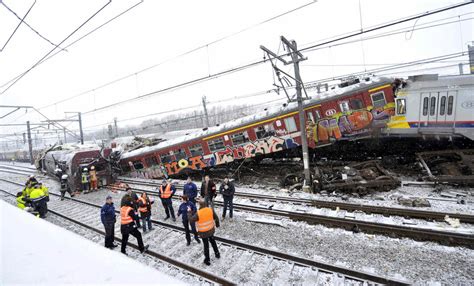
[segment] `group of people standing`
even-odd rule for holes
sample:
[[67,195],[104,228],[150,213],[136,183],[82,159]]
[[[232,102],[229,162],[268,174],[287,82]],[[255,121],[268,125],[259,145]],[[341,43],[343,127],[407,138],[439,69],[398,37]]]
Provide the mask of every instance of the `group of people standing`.
[[[183,188],[183,194],[181,197],[181,202],[176,215],[181,217],[186,239],[188,247],[191,243],[191,234],[193,234],[195,240],[199,243],[203,242],[205,258],[204,263],[210,266],[209,243],[212,247],[216,258],[220,258],[220,254],[214,236],[215,228],[220,226],[219,219],[214,209],[214,199],[217,195],[217,189],[215,183],[210,180],[209,176],[205,176],[198,196],[198,189],[189,176]],[[152,230],[151,217],[151,206],[154,202],[144,191],[140,196],[127,186],[126,194],[122,197],[120,211],[122,241],[121,252],[126,254],[126,244],[130,235],[136,237],[140,251],[143,252],[149,247],[144,245],[142,236],[138,229],[143,226],[143,231]],[[106,232],[105,247],[112,248],[118,246],[114,244],[114,227],[116,220],[115,210],[112,200],[112,196],[107,196],[106,202],[101,211],[101,219]],[[163,180],[161,185],[157,189],[160,199],[165,211],[166,216],[163,220],[171,219],[176,222],[176,218],[173,206],[172,199],[176,192],[175,186],[169,181]],[[228,178],[225,178],[219,189],[219,193],[223,194],[224,202],[224,206],[222,217],[224,220],[228,208],[231,219],[233,216],[233,198],[235,190],[234,186]],[[199,210],[196,206],[197,202],[199,205]]]
[[82,190],[85,194],[86,193],[99,190],[98,189],[98,178],[97,173],[95,169],[95,166],[91,166],[89,171],[86,167],[82,169],[81,180]]

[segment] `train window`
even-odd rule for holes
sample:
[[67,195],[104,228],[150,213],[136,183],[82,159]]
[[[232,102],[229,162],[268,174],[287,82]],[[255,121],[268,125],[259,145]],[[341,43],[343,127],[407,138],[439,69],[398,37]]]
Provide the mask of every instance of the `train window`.
[[448,99],[448,106],[447,115],[452,115],[453,111],[454,96],[453,98],[453,96],[449,96]]
[[441,115],[445,115],[446,109],[446,96],[442,96],[440,100],[439,114]]
[[172,161],[172,157],[173,153],[171,152],[161,155],[160,156],[161,161],[163,164],[168,163],[170,163]]
[[139,160],[135,161],[133,163],[134,168],[137,170],[143,169],[144,167],[141,161]]
[[208,141],[208,145],[211,152],[215,152],[216,151],[225,149],[225,147],[224,142],[222,138],[216,138],[218,139],[210,140]]
[[349,105],[349,102],[347,101],[343,101],[339,103],[339,105],[341,112],[349,112],[351,109]]
[[423,100],[423,116],[426,116],[428,113],[428,97],[425,97]]
[[187,157],[184,149],[177,149],[179,150],[175,150],[174,153],[176,160],[180,160],[185,158]]
[[275,135],[275,131],[273,125],[274,124],[267,124],[263,126],[259,126],[255,128],[255,132],[258,139],[259,139],[272,136]]
[[145,162],[148,167],[150,167],[158,164],[157,159],[156,157],[153,156],[145,158]]
[[397,114],[400,115],[406,114],[406,99],[404,98],[400,99],[397,99]]
[[233,134],[231,136],[233,144],[234,145],[240,145],[242,144],[250,141],[248,135],[247,131],[243,131],[245,132],[241,132]]
[[350,107],[354,110],[363,109],[363,103],[361,99],[355,98],[356,99],[351,99],[350,102]]
[[381,92],[379,92],[372,94],[371,95],[372,100],[374,108],[380,108],[385,106],[386,102],[385,98],[384,93],[382,90]]
[[202,155],[203,153],[202,145],[200,144],[196,144],[191,146],[190,145],[189,149],[191,153],[191,154],[194,158],[194,156]]
[[294,117],[287,117],[289,118],[285,118],[284,120],[288,133],[296,132],[297,130],[296,122],[295,121]]
[[314,123],[315,122],[313,114],[311,111],[308,111],[306,112],[308,120]]
[[435,115],[436,107],[436,97],[431,97],[430,100],[430,116],[431,116]]

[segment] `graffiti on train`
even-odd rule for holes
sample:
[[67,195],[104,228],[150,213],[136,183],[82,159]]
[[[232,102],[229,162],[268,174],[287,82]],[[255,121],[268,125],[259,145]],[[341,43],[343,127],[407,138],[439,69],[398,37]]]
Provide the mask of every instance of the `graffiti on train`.
[[394,114],[394,106],[389,105],[382,109],[366,110],[352,111],[354,112],[340,114],[330,118],[324,118],[315,123],[311,122],[311,121],[307,123],[307,132],[308,138],[312,139],[316,143],[324,143],[333,140],[338,140],[345,137],[353,137],[362,134],[369,133],[374,128],[381,128],[385,127],[388,120],[389,120],[390,116]]

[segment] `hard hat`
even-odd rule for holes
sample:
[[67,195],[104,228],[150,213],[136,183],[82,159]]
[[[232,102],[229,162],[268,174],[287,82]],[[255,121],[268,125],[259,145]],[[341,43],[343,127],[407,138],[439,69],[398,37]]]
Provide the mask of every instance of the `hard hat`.
[[88,169],[86,168],[84,168],[83,171],[88,171]]
[[65,180],[69,177],[67,176],[69,175],[65,174],[61,176],[61,179]]
[[30,179],[35,178],[35,175],[30,175],[29,177]]
[[96,168],[93,166],[91,166],[91,170],[94,170]]

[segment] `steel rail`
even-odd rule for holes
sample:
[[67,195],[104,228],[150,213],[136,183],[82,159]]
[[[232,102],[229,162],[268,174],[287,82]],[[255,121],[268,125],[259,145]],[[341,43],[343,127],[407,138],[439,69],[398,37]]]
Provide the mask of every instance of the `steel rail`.
[[[284,253],[283,253],[237,241],[218,236],[214,236],[216,240],[226,244],[240,248],[247,249],[260,254],[272,256],[276,258],[293,262],[299,265],[310,267],[315,267],[324,272],[334,273],[335,272],[342,274],[348,279],[364,282],[372,282],[390,285],[411,285],[406,281],[399,280],[395,278],[381,276],[371,273],[351,269],[340,266],[328,264],[323,262],[307,259]],[[184,228],[171,224],[165,223],[151,218],[152,223],[171,229],[184,232]],[[73,198],[65,197],[65,199],[95,207],[100,209],[102,206],[89,202]],[[4,179],[0,179],[17,185],[22,185],[22,184]],[[56,196],[60,196],[58,194],[50,193]]]

